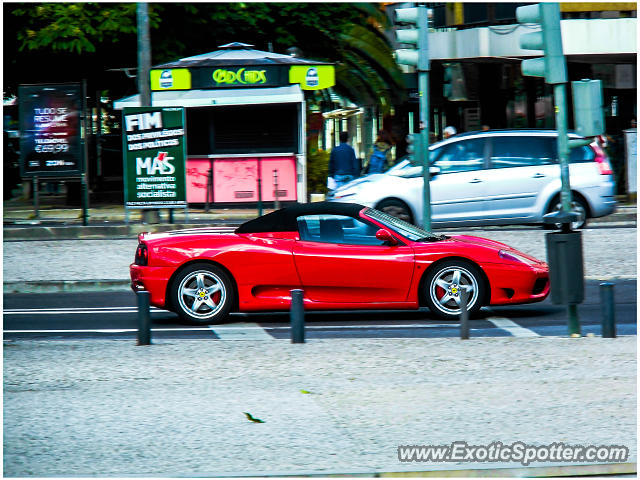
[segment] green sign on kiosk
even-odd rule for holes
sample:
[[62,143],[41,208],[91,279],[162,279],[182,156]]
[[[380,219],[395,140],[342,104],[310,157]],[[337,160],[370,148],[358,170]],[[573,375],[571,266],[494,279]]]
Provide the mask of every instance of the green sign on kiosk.
[[123,120],[124,192],[126,208],[186,208],[186,168],[185,117],[184,109],[180,107],[128,107],[123,109]]

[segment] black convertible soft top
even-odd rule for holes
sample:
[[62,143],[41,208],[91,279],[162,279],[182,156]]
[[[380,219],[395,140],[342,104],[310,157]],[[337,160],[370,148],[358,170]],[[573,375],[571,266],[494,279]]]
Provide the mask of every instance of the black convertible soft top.
[[349,216],[355,218],[359,218],[359,212],[366,207],[353,203],[325,202],[315,202],[303,204],[296,203],[244,223],[235,230],[236,234],[247,233],[272,232],[294,232],[298,230],[297,221],[297,217],[306,215],[329,214]]

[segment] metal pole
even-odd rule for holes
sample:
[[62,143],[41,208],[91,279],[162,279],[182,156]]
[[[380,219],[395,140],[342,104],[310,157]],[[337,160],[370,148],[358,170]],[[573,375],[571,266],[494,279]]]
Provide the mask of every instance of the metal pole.
[[102,144],[101,146],[102,138],[102,119],[101,96],[99,90],[96,94],[96,119],[97,117],[96,126],[96,173],[98,177],[102,177]]
[[81,177],[81,191],[82,213],[82,222],[83,226],[88,226],[88,211],[89,205],[88,184],[87,186],[89,167],[88,149],[87,108],[86,79],[83,79],[82,84],[82,121],[83,133],[82,137],[83,145],[83,165]]
[[147,291],[140,291],[136,293],[138,310],[138,334],[137,332],[138,345],[151,345],[150,316],[150,293]]
[[213,198],[212,192],[213,186],[213,167],[212,160],[210,160],[210,167],[207,173],[207,179],[205,212],[209,213],[210,207],[210,199],[212,202]]
[[33,192],[34,212],[34,218],[38,219],[39,217],[39,206],[38,177],[34,175],[32,185]]
[[262,190],[260,174],[258,171],[258,180],[257,178],[258,186],[258,201],[257,206],[258,212],[258,216],[262,216],[263,215],[262,196]]
[[581,336],[581,328],[576,304],[568,304],[568,328],[570,336]]
[[566,83],[554,84],[556,128],[558,132],[557,143],[558,156],[561,172],[561,191],[562,209],[566,213],[571,212],[571,192],[569,172],[569,144],[567,132],[567,119],[566,110],[567,106],[566,95]]
[[275,205],[274,206],[276,210],[280,209],[279,195],[278,190],[278,170],[274,168],[273,172],[274,192],[274,201]]
[[[564,214],[568,215],[571,211],[571,192],[569,170],[569,142],[567,132],[567,118],[566,111],[567,107],[566,90],[566,83],[554,84],[556,128],[558,133],[557,142],[558,157],[561,171],[561,189],[562,210]],[[577,304],[568,304],[568,327],[570,336],[580,335],[580,325],[577,308]],[[563,233],[571,233],[571,222],[561,224]]]
[[460,338],[464,340],[465,339],[469,339],[469,316],[467,306],[468,299],[468,295],[467,291],[461,288],[460,291]]
[[305,343],[305,326],[304,319],[303,290],[299,289],[293,289],[290,291],[291,295],[290,318],[291,328],[291,343]]
[[424,183],[423,194],[423,228],[429,232],[431,229],[431,211],[430,188],[429,141],[430,124],[429,95],[429,81],[430,59],[428,39],[428,9],[424,6],[420,6],[418,16],[419,36],[418,45],[419,49],[418,74],[419,90],[420,124],[419,129],[421,140],[419,150],[422,156],[423,168],[423,179]]
[[149,75],[151,64],[151,52],[149,26],[148,4],[141,2],[137,4],[137,30],[138,52],[138,61],[137,82],[140,98],[140,106],[151,106],[150,85]]
[[614,303],[614,284],[609,282],[604,282],[600,284],[600,293],[602,313],[602,338],[616,338],[615,312]]

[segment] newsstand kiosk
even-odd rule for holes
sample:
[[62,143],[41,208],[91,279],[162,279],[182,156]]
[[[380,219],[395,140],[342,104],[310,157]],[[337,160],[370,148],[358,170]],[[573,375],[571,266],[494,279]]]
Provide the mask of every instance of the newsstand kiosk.
[[[186,107],[187,159],[187,200],[188,204],[199,203],[230,204],[281,201],[307,202],[306,181],[306,120],[304,90],[317,90],[332,87],[335,83],[334,65],[298,58],[292,56],[254,50],[247,44],[233,43],[219,47],[217,51],[187,58],[153,67],[150,73],[152,107]],[[114,101],[115,109],[140,105],[139,94]]]

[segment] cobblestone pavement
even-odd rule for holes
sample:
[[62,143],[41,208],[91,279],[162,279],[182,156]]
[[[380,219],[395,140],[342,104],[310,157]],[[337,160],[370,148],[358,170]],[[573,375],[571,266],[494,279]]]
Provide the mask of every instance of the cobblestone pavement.
[[[4,282],[68,280],[128,280],[128,266],[133,261],[137,240],[133,238],[126,240],[75,240],[12,242],[3,242],[3,266]],[[586,277],[594,279],[637,278],[637,228],[599,228],[583,230],[583,246]],[[546,256],[544,231],[540,229],[522,230],[502,230],[470,231],[469,234],[488,238],[506,243],[544,260]],[[462,234],[460,230],[453,234]]]
[[[308,343],[177,340],[140,348],[127,341],[6,341],[4,347],[4,476],[210,476],[223,473],[402,471],[429,469],[433,464],[408,464],[397,461],[397,445],[447,444],[461,440],[473,445],[521,441],[534,444],[627,445],[636,460],[636,338],[580,338],[409,339],[317,340]],[[250,423],[242,412],[248,412],[266,423]],[[449,468],[477,468],[472,464],[448,464]]]

